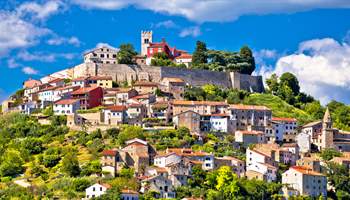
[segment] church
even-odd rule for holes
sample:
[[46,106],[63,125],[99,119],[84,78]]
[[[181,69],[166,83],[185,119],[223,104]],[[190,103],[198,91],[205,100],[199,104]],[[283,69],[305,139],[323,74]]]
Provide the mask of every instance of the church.
[[339,130],[333,127],[333,123],[329,109],[327,108],[322,121],[310,122],[312,123],[307,124],[302,127],[302,132],[305,133],[309,134],[311,137],[311,143],[315,145],[319,151],[320,151],[326,148],[333,148],[343,152],[350,152],[350,132],[346,132],[341,130]]

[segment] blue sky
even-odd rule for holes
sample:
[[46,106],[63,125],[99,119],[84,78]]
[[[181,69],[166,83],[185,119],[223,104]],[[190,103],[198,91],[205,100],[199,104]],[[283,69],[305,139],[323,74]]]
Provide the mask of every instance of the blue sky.
[[154,0],[151,6],[140,0],[125,1],[121,0],[73,0],[21,1],[9,0],[0,3],[0,71],[4,82],[0,87],[0,101],[22,86],[22,82],[30,77],[39,78],[50,73],[79,64],[82,60],[82,53],[88,49],[94,48],[99,43],[107,43],[112,46],[118,47],[122,43],[132,43],[139,52],[140,30],[154,30],[154,40],[159,41],[164,37],[173,46],[193,52],[196,40],[201,40],[207,43],[208,48],[236,51],[243,45],[248,45],[253,49],[257,62],[256,74],[268,76],[272,73],[280,74],[287,71],[295,73],[299,78],[302,90],[315,96],[325,103],[333,98],[350,104],[350,8],[350,2],[346,0],[318,0],[303,2],[296,0],[290,0],[285,3],[277,3],[273,0],[252,0],[248,1],[228,0],[215,1],[179,0],[168,1]]

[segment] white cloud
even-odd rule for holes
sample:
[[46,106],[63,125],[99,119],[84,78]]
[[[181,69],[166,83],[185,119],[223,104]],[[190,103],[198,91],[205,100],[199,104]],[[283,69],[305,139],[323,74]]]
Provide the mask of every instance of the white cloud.
[[265,75],[273,72],[279,75],[285,72],[291,72],[297,76],[301,86],[301,90],[319,99],[324,104],[333,99],[345,102],[350,104],[350,46],[346,43],[341,43],[331,38],[325,38],[323,39],[316,39],[307,41],[300,43],[298,50],[293,54],[281,57],[277,61],[275,69],[271,71],[268,69],[261,70],[260,74],[264,74],[263,70],[265,70]]
[[23,20],[15,14],[7,12],[0,11],[0,53],[5,53],[10,49],[26,47],[36,44],[38,38],[51,32],[47,29],[38,27],[31,23]]
[[63,10],[64,6],[63,2],[62,2],[58,0],[53,0],[55,1],[48,1],[44,4],[39,4],[35,2],[26,2],[22,4],[16,9],[18,14],[23,16],[30,15],[30,17],[37,19],[45,19],[51,15]]
[[130,6],[135,6],[136,8],[145,9],[167,14],[183,16],[193,21],[199,22],[232,21],[243,15],[252,15],[256,14],[259,15],[279,13],[288,13],[315,9],[332,8],[350,8],[350,1],[346,0],[286,0],[282,2],[274,0],[210,0],[212,1],[204,0],[154,0],[151,2],[143,0],[131,0],[127,1],[123,0],[74,0],[73,3],[78,4],[84,7],[92,9],[94,8],[98,9],[115,10],[124,8]]
[[30,53],[27,51],[21,51],[17,54],[17,58],[24,61],[32,61],[49,62],[53,62],[57,60],[59,58],[63,58],[69,60],[73,59],[76,55],[77,54],[71,53],[52,53],[38,52]]
[[9,68],[16,68],[20,66],[20,64],[18,64],[14,58],[11,58],[7,60],[7,64]]
[[51,45],[55,45],[70,44],[76,46],[80,46],[81,43],[79,39],[78,38],[73,36],[73,37],[68,38],[62,37],[57,37],[59,36],[52,38],[51,37],[48,41],[47,39],[47,44]]
[[177,24],[176,24],[171,20],[165,20],[167,21],[162,21],[155,24],[155,27],[158,28],[162,27],[169,28],[176,28],[178,27]]
[[23,72],[28,75],[36,75],[40,72],[31,67],[27,66],[22,68],[22,72]]
[[192,26],[194,27],[189,27],[185,28],[180,32],[179,36],[181,37],[185,37],[189,36],[196,37],[200,35],[201,35],[201,31],[199,27],[197,26]]

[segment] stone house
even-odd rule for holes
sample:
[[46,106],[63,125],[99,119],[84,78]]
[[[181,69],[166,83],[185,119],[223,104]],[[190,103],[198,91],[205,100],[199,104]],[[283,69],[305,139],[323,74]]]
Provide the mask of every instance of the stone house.
[[192,62],[192,55],[188,54],[183,54],[179,56],[174,59],[175,63],[178,64],[185,64],[188,69],[191,66]]
[[320,196],[326,199],[327,195],[327,177],[320,173],[313,171],[309,168],[300,166],[294,166],[282,174],[282,184],[286,184],[288,186],[283,188],[284,195],[288,198],[291,191],[295,194],[308,196],[316,198]]
[[266,143],[266,139],[263,132],[259,131],[251,131],[245,130],[247,131],[236,131],[235,134],[235,141],[242,144],[245,148],[246,147],[250,144],[257,144]]
[[230,119],[236,121],[236,129],[239,130],[250,130],[265,131],[265,127],[271,126],[272,111],[268,108],[265,106],[245,105],[239,104],[235,104],[237,105],[230,105],[228,109],[229,115],[230,115]]
[[118,172],[125,166],[129,167],[134,169],[136,174],[142,174],[146,168],[152,163],[156,152],[152,146],[145,141],[136,138],[128,141],[126,141],[126,146],[120,149],[115,150],[105,150],[101,159],[101,163],[103,167],[102,169],[104,170]]
[[181,127],[185,127],[189,129],[191,134],[195,135],[199,135],[201,134],[200,125],[200,120],[201,116],[200,114],[196,112],[191,110],[188,110],[175,115],[174,114],[173,120],[174,124],[177,128]]
[[242,178],[240,177],[245,177],[245,163],[244,161],[231,156],[226,156],[222,157],[215,157],[214,160],[215,169],[217,169],[221,167],[222,166],[227,166],[231,167],[232,171],[238,176],[236,177]]
[[192,111],[196,112],[201,115],[215,114],[218,113],[226,113],[226,111],[229,105],[228,104],[224,102],[208,101],[193,101],[177,100],[173,100],[172,103],[173,110],[173,114],[174,116],[183,112],[188,111]]
[[148,191],[154,191],[158,193],[156,197],[157,198],[175,198],[176,195],[175,190],[175,189],[172,184],[172,181],[165,176],[163,175],[155,175],[153,176],[145,176],[140,178],[141,180],[141,187],[140,191],[141,193],[145,193]]
[[200,162],[201,165],[203,170],[210,170],[214,169],[214,155],[213,153],[209,153],[202,151],[193,151],[192,149],[184,148],[167,148],[165,152],[165,153],[169,153],[173,152],[180,156],[188,158],[191,161]]
[[177,99],[182,100],[184,96],[183,97],[184,93],[186,84],[183,79],[178,78],[168,77],[164,77],[161,81],[160,86],[161,90],[168,93],[171,93],[175,99]]
[[171,118],[171,106],[169,102],[163,101],[159,101],[150,105],[150,117],[152,118],[156,118],[160,120],[165,122],[169,122]]
[[134,83],[132,87],[140,94],[146,94],[150,93],[154,94],[154,93],[159,86],[159,84],[154,82],[142,81],[138,81]]

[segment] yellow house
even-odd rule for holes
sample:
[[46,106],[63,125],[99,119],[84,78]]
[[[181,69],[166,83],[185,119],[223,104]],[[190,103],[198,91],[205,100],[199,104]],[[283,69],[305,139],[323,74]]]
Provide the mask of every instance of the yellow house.
[[112,88],[113,86],[113,81],[111,76],[92,76],[88,78],[89,85],[90,84],[97,84],[95,85],[103,88]]

